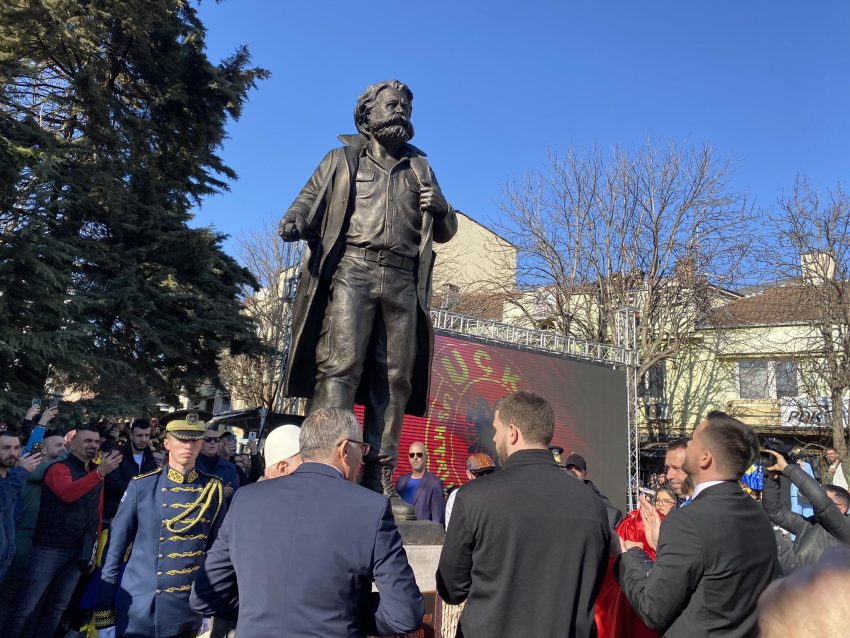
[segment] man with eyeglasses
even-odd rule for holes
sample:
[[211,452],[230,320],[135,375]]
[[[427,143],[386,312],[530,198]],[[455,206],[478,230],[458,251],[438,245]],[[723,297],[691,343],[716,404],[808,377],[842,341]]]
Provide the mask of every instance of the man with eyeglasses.
[[[348,410],[329,408],[315,410],[303,423],[299,443],[303,464],[284,480],[267,480],[241,488],[199,575],[192,591],[192,605],[197,613],[238,620],[237,633],[241,636],[338,636],[396,635],[416,631],[422,620],[425,606],[411,569],[387,498],[355,483],[363,458],[370,452],[354,414]],[[374,582],[378,593],[371,593]]]
[[396,486],[396,490],[402,499],[414,506],[417,520],[427,520],[444,525],[445,519],[445,510],[444,489],[442,480],[425,469],[427,464],[427,452],[424,443],[418,441],[411,444],[408,454],[412,471],[399,477]]
[[[224,485],[224,495],[229,505],[235,491],[240,485],[237,470],[235,464],[219,455],[219,438],[231,433],[227,431],[223,432],[213,429],[206,429],[204,434],[203,445],[196,462],[199,469],[204,472],[219,477]],[[204,420],[211,418],[211,413],[199,412]]]

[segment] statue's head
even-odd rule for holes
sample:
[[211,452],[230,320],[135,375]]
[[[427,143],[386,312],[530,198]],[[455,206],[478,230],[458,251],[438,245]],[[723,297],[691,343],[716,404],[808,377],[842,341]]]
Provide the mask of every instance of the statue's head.
[[412,111],[413,94],[406,85],[396,80],[390,80],[370,85],[358,99],[354,113],[356,127],[361,134],[368,137],[373,136],[380,142],[407,142],[413,137],[414,131],[410,118]]

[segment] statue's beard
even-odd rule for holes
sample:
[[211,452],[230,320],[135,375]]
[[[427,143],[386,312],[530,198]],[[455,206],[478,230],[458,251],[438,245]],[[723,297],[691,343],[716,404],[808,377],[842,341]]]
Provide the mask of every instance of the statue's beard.
[[371,133],[378,142],[382,144],[402,144],[408,142],[414,136],[414,131],[412,123],[402,116],[396,115],[384,119],[370,122],[370,127]]

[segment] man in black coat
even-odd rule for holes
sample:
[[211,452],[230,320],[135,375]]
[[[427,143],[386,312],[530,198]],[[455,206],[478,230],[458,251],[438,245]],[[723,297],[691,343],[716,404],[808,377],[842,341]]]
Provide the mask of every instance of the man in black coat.
[[494,440],[502,470],[466,484],[458,490],[436,577],[439,595],[449,604],[467,602],[460,620],[458,634],[467,638],[532,636],[539,638],[560,636],[595,637],[594,605],[607,563],[610,535],[604,503],[588,487],[560,469],[548,448],[554,431],[554,416],[550,405],[541,396],[519,391],[500,400],[496,407]]
[[[387,498],[353,483],[368,445],[363,443],[360,427],[352,411],[329,408],[316,411],[303,423],[299,450],[304,463],[285,479],[262,481],[240,489],[194,584],[191,599],[195,612],[237,620],[237,635],[252,638],[276,638],[280,636],[345,636],[351,638],[400,634],[417,630],[424,614],[424,602],[411,570]],[[372,594],[373,582],[378,593]]]
[[587,463],[584,457],[573,452],[564,462],[563,466],[566,471],[580,480],[593,490],[596,495],[602,500],[606,508],[610,528],[614,530],[623,519],[623,513],[611,503],[609,499],[599,490],[592,480],[588,479]]
[[[794,534],[794,567],[816,563],[829,547],[840,545],[850,546],[850,520],[847,516],[849,502],[847,491],[840,487],[832,485],[822,487],[796,463],[788,464],[784,458],[776,452],[769,451],[775,458],[777,462],[766,470],[762,505],[773,523]],[[814,509],[814,516],[805,517],[786,508],[780,496],[779,474],[786,476],[810,502]]]
[[738,481],[754,460],[759,448],[758,440],[751,428],[721,412],[713,411],[696,428],[687,449],[684,469],[695,486],[692,503],[686,508],[671,511],[661,524],[655,564],[640,547],[640,543],[620,540],[622,554],[619,563],[618,581],[632,605],[647,625],[665,636],[695,638],[712,636],[729,638],[758,636],[756,606],[760,595],[778,572],[777,552],[771,524],[759,505],[743,491]]
[[148,420],[139,418],[134,420],[130,427],[129,440],[121,450],[122,460],[117,470],[107,475],[104,482],[104,500],[103,517],[104,525],[108,526],[115,515],[122,498],[130,482],[135,477],[156,470],[158,466],[149,446],[151,435],[151,425]]

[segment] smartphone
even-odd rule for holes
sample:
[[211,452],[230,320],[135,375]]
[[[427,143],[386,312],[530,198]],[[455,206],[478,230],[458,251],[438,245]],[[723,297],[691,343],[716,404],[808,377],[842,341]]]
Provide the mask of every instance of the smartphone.
[[647,488],[641,487],[640,489],[639,487],[639,492],[646,496],[646,497],[651,499],[655,497],[656,493],[655,490],[652,490]]
[[59,398],[52,398],[49,405],[50,409],[56,408],[59,406],[60,400]]
[[33,445],[33,446],[30,452],[33,455],[42,453],[44,446],[44,442],[42,441]]
[[41,399],[39,398],[33,398],[32,401],[31,406],[34,407],[41,407]]
[[248,440],[255,441],[257,440],[257,432],[253,431],[249,431],[251,432],[248,432]]
[[35,446],[42,443],[46,428],[41,425],[36,425],[33,429],[26,445],[22,451],[25,454],[31,453]]

